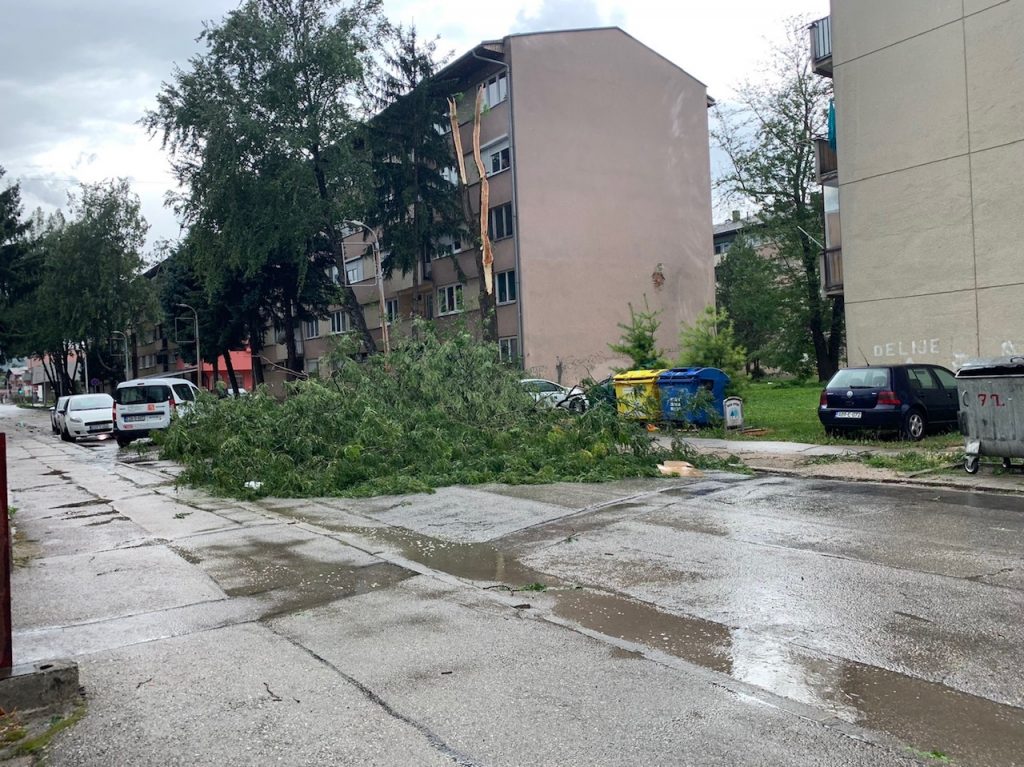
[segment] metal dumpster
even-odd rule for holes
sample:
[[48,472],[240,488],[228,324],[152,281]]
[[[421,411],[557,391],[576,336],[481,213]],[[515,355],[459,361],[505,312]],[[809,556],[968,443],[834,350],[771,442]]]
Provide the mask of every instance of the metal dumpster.
[[724,406],[725,390],[730,381],[729,376],[719,369],[690,367],[666,370],[658,376],[657,383],[660,393],[663,418],[671,422],[686,422],[698,425],[708,425],[711,421],[725,419]]
[[960,368],[956,375],[960,408],[959,413],[960,428],[965,440],[965,453],[964,468],[969,473],[978,472],[980,455],[1002,457],[1004,467],[1009,467],[1011,458],[1024,458],[1024,355],[972,361]]
[[613,381],[618,412],[626,417],[642,420],[658,420],[660,412],[660,403],[656,382],[663,369],[652,369],[648,370],[633,370],[616,375]]

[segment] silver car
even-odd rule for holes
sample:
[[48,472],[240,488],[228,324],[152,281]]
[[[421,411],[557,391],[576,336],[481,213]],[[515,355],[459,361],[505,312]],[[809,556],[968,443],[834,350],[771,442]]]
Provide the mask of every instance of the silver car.
[[51,426],[53,434],[60,434],[62,430],[62,422],[64,415],[65,407],[69,396],[62,396],[56,401],[55,406],[50,408]]
[[589,402],[583,390],[579,386],[567,387],[545,379],[524,379],[519,382],[523,388],[538,404],[548,407],[561,407],[575,413],[584,413],[589,406]]
[[61,438],[66,441],[72,441],[84,437],[97,437],[111,434],[113,430],[113,399],[108,393],[71,395],[68,399],[63,414],[61,426]]

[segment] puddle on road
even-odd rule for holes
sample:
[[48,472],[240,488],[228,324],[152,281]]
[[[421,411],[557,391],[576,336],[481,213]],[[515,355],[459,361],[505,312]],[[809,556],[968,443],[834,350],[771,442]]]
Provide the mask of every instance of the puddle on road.
[[829,711],[837,718],[888,734],[923,751],[942,751],[961,764],[1007,767],[1019,765],[1024,749],[1024,711],[899,673],[830,657],[821,657],[787,643],[703,619],[667,613],[648,604],[620,595],[572,588],[547,574],[526,567],[512,554],[490,543],[457,543],[424,536],[402,528],[365,527],[343,530],[399,548],[405,558],[467,580],[502,583],[517,589],[534,582],[547,585],[558,616],[606,636],[645,646],[765,689],[777,695]]

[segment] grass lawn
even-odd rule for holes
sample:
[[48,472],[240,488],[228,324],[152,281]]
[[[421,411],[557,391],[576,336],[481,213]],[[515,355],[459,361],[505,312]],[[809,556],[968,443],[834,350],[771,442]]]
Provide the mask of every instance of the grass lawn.
[[868,445],[896,449],[912,448],[939,449],[963,445],[963,439],[958,432],[932,435],[917,443],[899,440],[894,434],[883,433],[879,435],[869,431],[856,433],[850,438],[831,438],[826,435],[817,415],[817,409],[822,385],[818,383],[759,382],[746,384],[742,392],[744,420],[746,426],[767,429],[765,434],[754,436],[719,429],[707,430],[710,437],[713,430],[715,435],[738,439],[788,441],[821,444],[849,444]]

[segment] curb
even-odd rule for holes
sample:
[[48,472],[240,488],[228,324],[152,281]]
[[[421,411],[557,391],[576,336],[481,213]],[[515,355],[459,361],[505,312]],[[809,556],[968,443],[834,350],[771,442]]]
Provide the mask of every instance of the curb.
[[9,669],[0,671],[0,709],[8,713],[13,711],[26,712],[68,702],[79,695],[79,671],[76,663],[68,659],[34,664],[17,665]]

